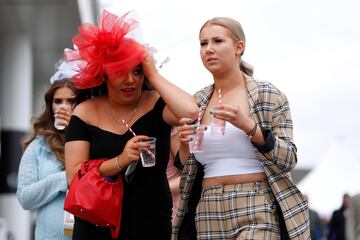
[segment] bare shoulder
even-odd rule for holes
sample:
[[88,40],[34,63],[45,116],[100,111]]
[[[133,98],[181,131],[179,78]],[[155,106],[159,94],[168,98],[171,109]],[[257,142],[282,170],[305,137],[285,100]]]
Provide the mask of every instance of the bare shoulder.
[[89,99],[77,105],[72,114],[80,118],[84,121],[89,124],[94,125],[99,117],[99,110],[103,108],[102,107],[104,102],[104,96],[99,96],[101,97],[97,97]]

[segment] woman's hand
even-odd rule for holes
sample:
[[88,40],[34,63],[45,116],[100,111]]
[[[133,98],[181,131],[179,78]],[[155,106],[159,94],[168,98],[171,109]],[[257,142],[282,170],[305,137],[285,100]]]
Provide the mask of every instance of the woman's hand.
[[158,74],[158,72],[156,68],[155,61],[154,57],[153,56],[150,52],[150,51],[146,49],[147,56],[145,59],[142,63],[143,70],[144,74],[151,83],[152,78],[153,79],[154,79],[154,75]]
[[211,114],[217,118],[229,122],[246,133],[248,133],[254,126],[255,121],[252,118],[248,109],[244,109],[237,105],[219,104],[214,107],[214,108],[210,110],[210,114]]
[[188,150],[189,136],[194,134],[196,130],[196,125],[189,125],[191,124],[193,120],[190,118],[181,118],[179,122],[178,132],[178,136],[180,141],[180,148],[183,147],[187,148]]
[[72,112],[72,108],[68,107],[61,107],[55,111],[54,114],[54,118],[61,119],[64,121],[60,123],[62,125],[66,127],[68,126],[71,116]]
[[122,168],[126,168],[130,163],[137,161],[140,159],[140,153],[139,148],[148,148],[149,144],[141,142],[149,139],[149,137],[144,135],[138,135],[140,136],[135,136],[128,141],[125,146],[122,153],[120,155],[120,165]]
[[196,129],[196,125],[192,125],[190,124],[194,121],[190,118],[181,118],[179,122],[178,132],[178,136],[180,144],[179,149],[179,154],[182,165],[185,165],[190,153],[189,150],[189,136],[195,133]]

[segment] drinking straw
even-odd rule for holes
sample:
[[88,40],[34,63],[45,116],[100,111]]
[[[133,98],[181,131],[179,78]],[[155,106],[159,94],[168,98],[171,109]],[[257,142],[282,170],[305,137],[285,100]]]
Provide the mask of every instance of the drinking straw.
[[197,120],[197,130],[199,128],[201,120],[202,113],[202,109],[200,106]]
[[[138,161],[137,161],[130,163],[126,170],[125,174],[125,178],[127,182],[130,182],[132,178],[133,177],[129,177],[130,175],[135,169],[138,163]],[[134,132],[126,122],[123,118],[122,120],[123,124],[126,126],[133,135],[134,136],[136,136],[135,132]]]
[[218,103],[221,104],[222,103],[222,99],[221,90],[219,87],[218,92]]
[[[134,136],[136,136],[135,132],[131,129],[131,128],[126,122],[123,118],[122,121],[124,124],[129,130],[133,135]],[[151,156],[155,158],[155,156],[149,149],[145,148],[145,149]]]
[[[202,113],[202,109],[200,106],[197,120],[197,123],[196,132],[199,130],[200,126],[201,119]],[[198,139],[196,138],[198,137],[195,137],[194,142],[195,140],[194,145],[197,146]],[[196,136],[196,134],[194,135]]]
[[135,132],[131,129],[131,128],[126,122],[123,118],[122,121],[124,124],[129,130],[133,135],[134,136],[136,136]]

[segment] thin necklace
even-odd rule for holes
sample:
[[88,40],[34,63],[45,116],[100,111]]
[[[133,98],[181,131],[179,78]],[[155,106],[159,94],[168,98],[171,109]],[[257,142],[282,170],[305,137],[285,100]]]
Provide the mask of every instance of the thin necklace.
[[[109,114],[116,124],[117,123],[119,125],[124,126],[124,123],[123,122],[119,122],[115,117],[111,111],[109,104],[109,102],[107,99],[106,103]],[[131,116],[130,117],[127,121],[125,121],[127,125],[130,121],[131,121],[135,114],[137,110],[138,103],[141,101],[139,100],[136,105],[134,111],[133,111]]]

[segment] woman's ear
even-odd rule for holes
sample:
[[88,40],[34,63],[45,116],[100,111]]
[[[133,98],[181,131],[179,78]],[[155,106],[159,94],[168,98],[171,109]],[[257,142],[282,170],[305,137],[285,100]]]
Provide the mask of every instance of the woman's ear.
[[238,41],[238,42],[235,47],[236,47],[236,54],[241,55],[242,55],[245,49],[245,43],[242,41]]

